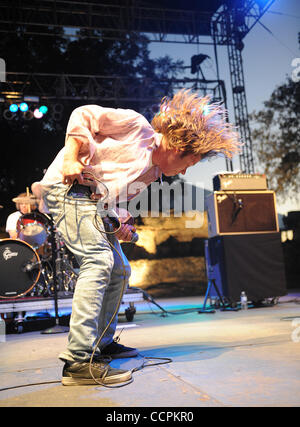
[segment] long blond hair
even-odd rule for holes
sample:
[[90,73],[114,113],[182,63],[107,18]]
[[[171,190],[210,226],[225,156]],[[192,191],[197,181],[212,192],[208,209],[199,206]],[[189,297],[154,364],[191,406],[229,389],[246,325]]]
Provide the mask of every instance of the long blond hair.
[[161,102],[159,111],[152,120],[152,125],[154,130],[162,134],[165,138],[168,148],[176,148],[184,154],[202,154],[202,158],[222,153],[229,158],[240,152],[241,143],[238,134],[232,125],[226,121],[226,115],[227,113],[219,103],[209,103],[210,97],[201,97],[187,89],[183,89],[174,95],[172,99],[163,98]]

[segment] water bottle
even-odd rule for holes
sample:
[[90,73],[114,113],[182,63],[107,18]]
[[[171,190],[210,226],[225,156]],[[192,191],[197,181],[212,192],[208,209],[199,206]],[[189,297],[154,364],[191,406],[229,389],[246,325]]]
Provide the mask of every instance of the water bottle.
[[0,343],[6,341],[6,325],[5,321],[1,316],[0,314]]
[[243,292],[242,290],[240,299],[241,309],[244,310],[248,309],[248,305],[247,296],[244,290]]

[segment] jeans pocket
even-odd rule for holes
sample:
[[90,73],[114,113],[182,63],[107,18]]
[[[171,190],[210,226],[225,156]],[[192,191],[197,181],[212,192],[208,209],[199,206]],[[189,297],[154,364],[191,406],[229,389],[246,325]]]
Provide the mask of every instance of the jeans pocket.
[[60,188],[54,187],[43,196],[44,201],[48,209],[52,216],[55,223],[57,224],[61,219],[64,215],[65,206],[65,190]]

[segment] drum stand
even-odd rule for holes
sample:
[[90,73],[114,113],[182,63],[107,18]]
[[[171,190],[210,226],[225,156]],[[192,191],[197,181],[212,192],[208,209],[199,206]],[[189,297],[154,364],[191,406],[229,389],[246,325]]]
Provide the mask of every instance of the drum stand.
[[54,223],[52,217],[47,215],[49,219],[50,225],[50,240],[52,256],[53,279],[54,293],[55,316],[55,322],[56,322],[55,326],[47,329],[41,332],[41,334],[51,334],[64,333],[69,331],[70,328],[59,325],[58,305],[57,282],[57,269],[56,271],[57,265],[56,261],[57,259],[57,244],[56,239],[55,228]]

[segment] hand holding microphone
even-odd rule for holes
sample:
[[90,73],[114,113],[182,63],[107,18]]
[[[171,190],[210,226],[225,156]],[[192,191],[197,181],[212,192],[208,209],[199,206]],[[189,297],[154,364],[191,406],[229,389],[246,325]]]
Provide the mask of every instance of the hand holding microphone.
[[127,217],[122,221],[114,209],[111,209],[107,210],[106,216],[111,224],[112,224],[115,230],[118,230],[115,234],[118,239],[123,241],[128,242],[134,243],[138,241],[139,237],[133,224],[134,220],[132,216],[131,215],[127,215]]
[[121,228],[115,234],[118,239],[127,242],[135,243],[138,239],[139,238],[137,233],[135,227],[127,224],[121,224]]

